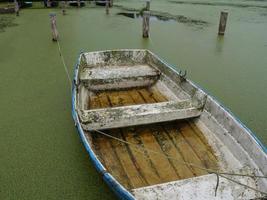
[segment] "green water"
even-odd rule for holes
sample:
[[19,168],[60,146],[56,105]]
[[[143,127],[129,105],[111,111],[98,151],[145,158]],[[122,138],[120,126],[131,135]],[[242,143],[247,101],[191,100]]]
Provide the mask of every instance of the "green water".
[[[5,28],[5,32],[0,32],[0,131],[0,199],[115,199],[114,195],[104,183],[93,167],[81,143],[71,117],[71,100],[70,87],[58,53],[57,45],[51,41],[50,27],[48,14],[53,11],[57,13],[57,20],[62,50],[72,77],[74,64],[80,51],[92,51],[105,49],[126,48],[148,48],[162,57],[170,63],[182,69],[187,69],[188,78],[193,80],[215,96],[234,113],[251,129],[256,132],[263,143],[267,144],[267,125],[266,121],[267,103],[267,9],[250,7],[244,8],[235,7],[181,4],[173,4],[160,0],[151,2],[151,9],[208,21],[209,25],[205,26],[197,26],[174,22],[163,22],[155,20],[151,20],[151,37],[147,41],[141,38],[141,20],[114,15],[119,9],[113,8],[110,15],[106,17],[104,8],[87,8],[67,10],[67,16],[61,16],[60,10],[38,9],[31,9],[23,10],[20,16],[13,21],[19,26]],[[217,38],[217,31],[219,12],[224,9],[228,9],[229,17],[225,38]],[[135,8],[143,7],[144,2],[128,1],[124,2],[120,1],[116,3]],[[247,4],[267,5],[266,1],[238,1]]]

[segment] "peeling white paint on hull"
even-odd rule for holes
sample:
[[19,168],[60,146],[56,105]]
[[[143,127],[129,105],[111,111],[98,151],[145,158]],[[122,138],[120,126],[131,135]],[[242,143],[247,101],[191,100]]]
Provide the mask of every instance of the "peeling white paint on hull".
[[[157,199],[164,200],[222,200],[243,200],[254,199],[260,196],[255,192],[248,190],[244,190],[244,187],[236,184],[224,178],[219,177],[219,183],[217,191],[215,197],[215,190],[217,182],[217,176],[213,174],[194,178],[162,184],[141,188],[135,189],[133,191],[134,196],[139,200],[153,200]],[[251,178],[243,177],[235,178],[235,180],[255,188],[257,183]]]

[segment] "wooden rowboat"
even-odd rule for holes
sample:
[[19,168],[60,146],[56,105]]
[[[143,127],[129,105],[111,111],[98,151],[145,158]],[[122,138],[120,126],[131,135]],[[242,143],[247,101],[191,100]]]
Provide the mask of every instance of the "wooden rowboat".
[[266,178],[267,170],[267,151],[253,133],[216,100],[202,89],[161,59],[148,50],[113,50],[84,53],[80,54],[75,70],[72,100],[72,111],[73,117],[83,143],[94,165],[110,188],[122,199],[244,199],[264,198],[267,191],[267,182]]

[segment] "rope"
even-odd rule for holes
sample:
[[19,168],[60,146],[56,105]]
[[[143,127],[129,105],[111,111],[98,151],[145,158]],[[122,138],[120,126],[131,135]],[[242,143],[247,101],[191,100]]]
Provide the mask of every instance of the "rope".
[[261,193],[265,195],[263,196],[267,196],[267,193],[259,190],[250,186],[239,182],[235,180],[220,174],[217,174],[220,176],[226,179],[228,179],[228,180],[240,185],[247,188],[255,191]]
[[[267,193],[259,190],[250,186],[244,184],[237,181],[226,176],[224,175],[241,176],[242,176],[254,178],[267,178],[267,176],[250,175],[244,174],[233,173],[221,172],[217,170],[209,168],[202,167],[198,165],[192,163],[179,160],[176,158],[169,155],[163,154],[168,158],[174,160],[181,164],[188,165],[198,169],[206,171],[209,173],[213,173],[226,179],[242,186],[250,189],[265,195],[267,195]],[[144,151],[147,151],[156,154],[162,154],[161,152],[155,151],[127,141],[121,139],[108,134],[98,130],[94,129],[92,130],[94,131],[101,134],[105,136],[113,139],[126,144],[129,145],[133,146],[135,148],[134,151],[144,154]],[[216,189],[217,191],[218,185],[218,184],[217,182]],[[140,148],[144,150],[143,151],[141,150],[140,152]]]
[[220,175],[216,174],[217,178],[217,180],[215,188],[215,198],[217,196],[217,192],[219,185],[219,176]]
[[57,42],[59,54],[61,58],[65,72],[66,72],[67,76],[70,86],[71,87],[72,87],[72,83],[68,70],[66,65],[65,62],[63,55],[61,51],[61,49],[59,41],[57,39]]

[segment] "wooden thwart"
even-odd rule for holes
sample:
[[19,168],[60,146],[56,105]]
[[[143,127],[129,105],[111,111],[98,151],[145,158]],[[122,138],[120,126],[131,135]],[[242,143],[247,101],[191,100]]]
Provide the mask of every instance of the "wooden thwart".
[[147,65],[138,65],[133,67],[131,66],[114,66],[110,67],[108,66],[104,67],[90,68],[85,68],[81,75],[80,80],[85,83],[90,90],[106,90],[126,88],[142,87],[151,85],[155,83],[158,79],[160,74],[157,70]]
[[124,106],[112,108],[99,109],[87,110],[80,110],[80,116],[83,128],[87,130],[97,130],[114,128],[130,126],[146,124],[168,121],[176,120],[181,119],[185,119],[199,116],[202,112],[201,109],[192,105],[190,99],[185,101],[173,101],[157,103],[147,104],[134,105],[130,106]]

